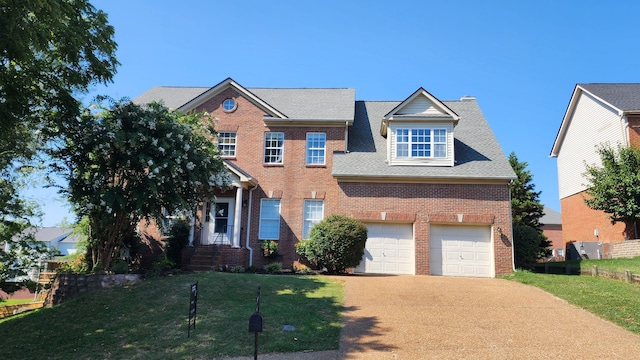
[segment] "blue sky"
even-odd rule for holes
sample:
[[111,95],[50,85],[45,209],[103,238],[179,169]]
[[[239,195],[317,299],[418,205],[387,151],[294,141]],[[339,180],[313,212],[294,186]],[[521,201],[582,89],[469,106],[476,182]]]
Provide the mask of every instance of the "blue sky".
[[[441,100],[456,100],[465,95],[475,96],[506,155],[513,151],[521,161],[527,162],[542,203],[559,212],[556,162],[549,154],[576,83],[614,82],[640,82],[638,60],[640,29],[635,25],[640,2],[628,1],[374,1],[305,1],[301,0],[235,1],[93,0],[93,5],[106,12],[116,32],[117,56],[121,64],[112,84],[94,87],[87,99],[99,94],[133,98],[154,86],[212,86],[229,77],[246,87],[312,87],[355,88],[357,100],[403,100],[421,86]],[[65,216],[74,219],[53,195],[40,192],[37,199],[46,204],[44,226],[54,226]]]

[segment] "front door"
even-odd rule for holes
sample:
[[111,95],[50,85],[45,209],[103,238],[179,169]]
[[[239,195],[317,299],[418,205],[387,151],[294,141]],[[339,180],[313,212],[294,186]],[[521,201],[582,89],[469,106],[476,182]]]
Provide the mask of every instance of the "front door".
[[204,212],[203,231],[203,235],[202,244],[231,244],[231,239],[233,235],[233,226],[234,200],[230,198],[218,198],[215,203],[213,202],[205,202],[203,212]]

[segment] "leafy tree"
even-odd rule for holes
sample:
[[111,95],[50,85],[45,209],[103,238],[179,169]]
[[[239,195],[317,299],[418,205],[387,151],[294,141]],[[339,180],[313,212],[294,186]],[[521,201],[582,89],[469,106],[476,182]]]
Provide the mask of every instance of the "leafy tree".
[[83,113],[68,131],[65,144],[55,151],[54,155],[64,161],[58,166],[70,184],[68,190],[62,190],[68,195],[77,215],[89,217],[90,229],[89,243],[93,265],[96,271],[108,271],[114,258],[125,244],[125,240],[133,236],[140,220],[161,222],[164,217],[163,210],[170,215],[192,209],[206,197],[212,196],[213,186],[226,184],[225,169],[215,144],[211,141],[215,135],[213,127],[205,124],[206,119],[197,114],[185,115],[171,111],[160,104],[137,105],[130,102],[110,102],[107,107],[102,101],[93,105]]
[[326,267],[329,273],[344,273],[346,269],[357,266],[360,262],[364,254],[364,250],[367,237],[367,228],[363,223],[355,219],[340,215],[331,215],[320,222],[313,227],[310,232],[310,240],[304,240],[298,244],[296,251],[313,264]]
[[607,144],[597,146],[597,151],[601,159],[601,166],[585,164],[586,170],[583,175],[586,179],[588,188],[586,192],[589,196],[584,202],[591,208],[607,213],[612,223],[623,222],[626,227],[626,235],[630,238],[636,238],[638,233],[637,224],[640,219],[640,148],[618,146],[617,151]]
[[511,196],[512,218],[514,230],[514,250],[516,267],[521,268],[527,268],[538,259],[550,255],[549,247],[551,243],[544,234],[541,229],[540,218],[544,215],[543,206],[539,201],[540,192],[535,192],[535,185],[532,183],[533,177],[529,170],[526,169],[528,165],[526,162],[520,162],[513,151],[509,156],[509,161],[517,177],[511,184]]
[[[38,167],[37,155],[47,141],[63,132],[68,122],[74,120],[79,113],[80,102],[74,97],[86,91],[91,84],[111,82],[118,63],[115,58],[116,44],[113,40],[114,28],[107,23],[106,13],[95,9],[87,0],[0,0],[0,90],[0,243],[10,244],[15,249],[26,246],[32,249],[37,249],[36,243],[18,235],[31,225],[31,219],[39,213],[36,206],[19,197],[25,183],[25,176]],[[6,252],[0,247],[0,268],[13,269],[32,260],[27,255],[32,251]],[[7,278],[0,275],[0,283]]]

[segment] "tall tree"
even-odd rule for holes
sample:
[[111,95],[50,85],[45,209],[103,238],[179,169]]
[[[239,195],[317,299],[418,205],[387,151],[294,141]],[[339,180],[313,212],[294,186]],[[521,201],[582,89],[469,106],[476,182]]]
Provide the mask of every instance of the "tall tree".
[[512,152],[509,156],[509,161],[517,177],[511,185],[511,193],[512,219],[514,226],[523,225],[530,226],[536,229],[540,228],[540,218],[544,216],[543,207],[539,200],[540,192],[535,192],[535,186],[532,181],[533,177],[530,171],[526,169],[529,163],[519,161],[515,153]]
[[166,213],[175,214],[184,211],[192,212],[198,203],[213,195],[213,187],[226,185],[225,169],[217,148],[213,141],[215,134],[211,119],[197,114],[184,115],[171,111],[160,104],[137,105],[130,102],[118,102],[109,104],[98,103],[82,114],[67,134],[66,143],[55,152],[55,157],[65,160],[60,167],[69,183],[67,193],[78,215],[88,217],[91,229],[89,243],[95,271],[109,270],[112,260],[127,239],[134,235],[136,227],[142,219],[153,220],[160,223]]
[[540,192],[536,192],[532,174],[527,168],[528,163],[519,161],[516,155],[512,152],[509,156],[509,161],[517,177],[511,184],[511,196],[512,218],[514,230],[514,247],[516,268],[530,268],[538,259],[549,255],[551,251],[547,248],[552,245],[541,229],[540,218],[544,216],[543,207],[539,200]]
[[601,160],[601,166],[585,164],[586,170],[583,175],[586,179],[588,188],[586,192],[590,196],[585,198],[585,202],[590,208],[607,213],[612,223],[622,222],[626,225],[625,235],[630,238],[637,238],[638,230],[637,224],[640,219],[640,148],[618,146],[617,151],[607,144],[601,144],[596,148]]
[[[95,9],[87,0],[0,0],[0,243],[8,244],[10,248],[16,249],[23,245],[36,248],[34,243],[28,244],[27,238],[16,236],[31,225],[30,221],[38,212],[35,205],[19,197],[27,174],[37,166],[36,156],[46,143],[63,132],[68,123],[73,121],[79,113],[80,104],[75,95],[85,92],[91,84],[111,82],[118,64],[115,58],[116,44],[113,40],[114,30],[107,22],[106,13]],[[0,267],[14,270],[29,262],[27,258],[31,252],[21,251],[16,252],[6,251],[0,246]],[[0,282],[7,279],[0,274]]]

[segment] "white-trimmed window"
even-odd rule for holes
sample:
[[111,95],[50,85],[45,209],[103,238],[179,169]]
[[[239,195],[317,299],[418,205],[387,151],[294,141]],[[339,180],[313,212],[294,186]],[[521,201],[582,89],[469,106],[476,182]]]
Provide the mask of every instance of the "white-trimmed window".
[[265,132],[264,151],[264,164],[283,164],[284,137],[284,132]]
[[414,128],[406,129],[402,128],[396,130],[396,158],[447,158],[447,129]]
[[218,143],[218,148],[220,149],[222,157],[236,157],[236,146],[237,136],[236,132],[219,132],[217,141]]
[[308,239],[311,228],[323,219],[324,213],[324,200],[305,200],[304,202],[303,239]]
[[557,256],[562,257],[564,256],[564,249],[560,248],[558,248],[557,251]]
[[324,165],[325,163],[326,134],[327,133],[307,133],[306,140],[307,145],[306,150],[306,165]]
[[260,206],[259,239],[264,240],[279,240],[280,224],[280,199],[262,199]]

